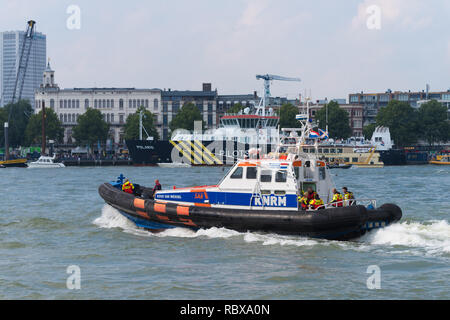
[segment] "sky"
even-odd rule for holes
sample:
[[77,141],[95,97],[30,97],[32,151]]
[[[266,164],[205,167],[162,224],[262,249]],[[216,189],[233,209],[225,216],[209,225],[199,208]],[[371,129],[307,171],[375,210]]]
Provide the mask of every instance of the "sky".
[[[202,82],[209,82],[222,94],[244,94],[256,91],[262,95],[263,83],[255,78],[256,74],[272,74],[301,78],[301,82],[272,81],[272,95],[293,98],[306,93],[314,99],[348,98],[348,94],[358,92],[383,92],[387,90],[424,90],[428,82],[432,91],[450,90],[450,0],[337,0],[333,1],[315,0],[166,0],[162,1],[50,0],[29,1],[21,0],[0,0],[0,31],[25,30],[28,19],[36,20],[36,30],[47,35],[47,55],[55,72],[56,81],[61,88],[82,87],[109,87],[168,88],[175,90],[201,90]],[[69,10],[75,5],[79,10],[79,15]]]

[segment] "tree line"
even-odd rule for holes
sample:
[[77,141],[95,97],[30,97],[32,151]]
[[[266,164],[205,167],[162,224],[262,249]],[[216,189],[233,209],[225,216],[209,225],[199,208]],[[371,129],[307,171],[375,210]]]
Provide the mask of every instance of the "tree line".
[[436,143],[445,142],[450,140],[450,123],[448,117],[448,109],[436,100],[431,100],[423,104],[418,108],[414,108],[406,102],[391,100],[387,106],[380,109],[376,117],[376,122],[363,128],[363,133],[366,138],[370,138],[376,126],[381,126],[388,127],[392,138],[397,147],[402,147],[415,144],[420,140],[425,141],[431,145]]
[[[3,145],[4,139],[4,127],[3,123],[9,121],[8,137],[10,147],[14,148],[24,146],[40,145],[42,141],[42,109],[38,114],[34,114],[32,107],[27,100],[20,100],[19,102],[12,104],[11,103],[0,109],[0,145]],[[110,137],[110,124],[105,121],[101,112],[96,109],[88,108],[85,113],[81,114],[77,119],[72,131],[72,136],[75,140],[75,144],[80,146],[87,145],[91,147],[95,145],[99,142],[104,142]],[[139,122],[140,112],[143,111],[143,125],[148,134],[156,140],[160,139],[156,126],[155,115],[141,105],[134,114],[130,114],[126,120],[123,131],[125,139],[139,139]],[[203,117],[199,109],[193,103],[186,103],[169,124],[169,128],[173,131],[180,128],[190,130],[194,130],[194,121],[198,120],[202,121]],[[46,139],[53,140],[58,143],[62,143],[64,136],[64,128],[62,122],[52,108],[45,108],[45,117]]]

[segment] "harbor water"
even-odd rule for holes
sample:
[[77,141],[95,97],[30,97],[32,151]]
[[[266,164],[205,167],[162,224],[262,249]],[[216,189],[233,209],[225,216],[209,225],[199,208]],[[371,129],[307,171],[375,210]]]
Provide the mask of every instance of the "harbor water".
[[[377,168],[353,168],[346,170],[331,170],[337,187],[347,186],[359,198],[376,198],[378,205],[389,202],[398,204],[403,210],[403,220],[384,229],[372,232],[355,241],[347,242],[320,240],[292,236],[258,233],[242,233],[227,229],[213,228],[195,232],[187,229],[177,228],[154,234],[136,227],[103,201],[96,190],[102,182],[114,180],[121,172],[135,183],[152,187],[155,179],[159,179],[164,188],[217,184],[228,168],[216,168],[101,167],[69,167],[61,169],[0,169],[3,188],[0,200],[0,299],[450,299],[450,167],[427,165]],[[80,270],[79,289],[68,289],[71,266]],[[370,285],[374,275],[380,275],[377,288]]]

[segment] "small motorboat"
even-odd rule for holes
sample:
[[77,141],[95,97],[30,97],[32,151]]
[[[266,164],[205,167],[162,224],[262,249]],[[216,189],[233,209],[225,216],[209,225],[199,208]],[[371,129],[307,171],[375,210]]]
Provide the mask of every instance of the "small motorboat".
[[45,156],[40,156],[38,160],[37,161],[28,163],[28,167],[31,168],[63,168],[66,166],[62,163],[56,162],[54,162],[56,155],[53,155],[53,157]]
[[14,159],[4,160],[0,161],[0,166],[2,166],[4,168],[15,167],[19,167],[26,168],[27,166],[27,159],[25,158],[16,158],[18,159]]
[[331,164],[327,164],[327,168],[332,169],[348,169],[352,167],[352,164],[338,163],[329,163]]
[[[336,240],[346,240],[356,238],[373,229],[384,227],[399,220],[403,213],[396,204],[384,204],[378,208],[375,199],[355,199],[344,201],[340,204],[332,203],[332,190],[334,186],[331,175],[325,163],[315,154],[303,153],[301,148],[306,138],[310,136],[311,127],[307,113],[301,121],[301,129],[282,129],[286,132],[290,130],[293,143],[287,145],[281,142],[276,151],[265,156],[238,160],[230,170],[217,185],[188,187],[159,190],[153,195],[152,189],[135,185],[134,194],[122,192],[123,174],[115,182],[100,184],[99,193],[106,203],[117,209],[120,213],[132,221],[138,226],[153,231],[158,231],[178,227],[184,227],[196,230],[200,228],[222,227],[239,231],[258,231]],[[325,204],[315,209],[302,210],[297,198],[303,191],[310,189],[317,193]]]
[[437,156],[428,162],[431,164],[440,165],[450,165],[450,154],[442,154]]

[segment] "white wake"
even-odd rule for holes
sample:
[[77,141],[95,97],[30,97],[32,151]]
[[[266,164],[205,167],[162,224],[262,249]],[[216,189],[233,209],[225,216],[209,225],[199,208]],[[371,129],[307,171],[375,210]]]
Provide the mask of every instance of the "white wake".
[[298,246],[331,245],[340,247],[347,250],[367,251],[373,249],[393,247],[395,250],[399,249],[406,253],[411,249],[420,250],[411,253],[417,253],[431,255],[448,255],[450,252],[450,224],[445,220],[433,221],[420,223],[418,222],[406,222],[396,223],[385,228],[370,232],[356,242],[330,241],[319,240],[296,236],[285,236],[273,234],[264,234],[252,232],[248,232],[244,233],[224,228],[218,228],[200,229],[196,231],[185,228],[178,228],[168,229],[159,233],[152,233],[136,226],[135,224],[123,216],[116,209],[106,204],[102,209],[102,215],[93,221],[94,224],[102,228],[120,228],[125,232],[141,236],[156,237],[204,238],[209,239],[220,238],[224,239],[231,238],[239,238],[248,243],[258,243],[265,245]]

